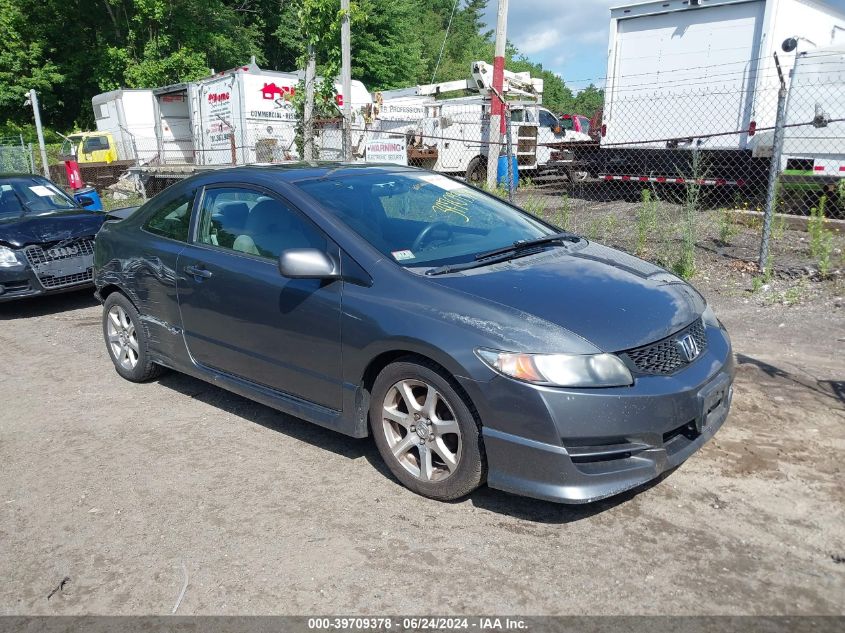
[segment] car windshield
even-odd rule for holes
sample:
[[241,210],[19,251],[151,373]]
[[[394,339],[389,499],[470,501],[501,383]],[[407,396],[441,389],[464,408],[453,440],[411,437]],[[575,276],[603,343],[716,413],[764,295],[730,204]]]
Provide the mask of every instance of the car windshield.
[[35,176],[21,176],[0,179],[0,218],[18,217],[23,215],[44,213],[53,211],[77,208],[78,206],[72,199],[47,179]]
[[423,172],[372,173],[346,171],[311,180],[299,181],[296,185],[314,198],[382,253],[405,267],[428,267],[472,261],[477,254],[512,245],[518,241],[531,240],[556,233],[553,229],[495,198],[476,189],[441,175]]

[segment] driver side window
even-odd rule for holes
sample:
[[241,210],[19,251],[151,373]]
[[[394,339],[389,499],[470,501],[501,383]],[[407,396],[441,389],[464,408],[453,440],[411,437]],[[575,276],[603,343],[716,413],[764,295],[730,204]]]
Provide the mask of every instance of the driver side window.
[[243,187],[221,187],[207,189],[202,202],[198,240],[201,243],[242,253],[276,260],[284,250],[295,248],[315,248],[323,250],[327,248],[326,239],[318,229],[281,201],[263,192]]

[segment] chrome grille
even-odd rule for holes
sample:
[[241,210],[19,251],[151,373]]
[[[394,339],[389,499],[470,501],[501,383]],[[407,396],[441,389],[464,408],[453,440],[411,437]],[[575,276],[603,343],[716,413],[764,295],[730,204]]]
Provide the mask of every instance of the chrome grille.
[[641,373],[661,375],[668,375],[673,373],[695,361],[687,361],[682,355],[678,344],[678,340],[688,334],[692,335],[699,349],[699,353],[696,358],[700,357],[707,347],[707,340],[703,322],[699,319],[688,327],[664,339],[645,346],[626,351],[623,355],[627,357],[636,369]]
[[70,239],[48,245],[32,245],[25,248],[24,252],[28,261],[43,287],[47,289],[53,289],[92,282],[93,276],[93,269],[94,237],[83,237]]
[[25,253],[30,265],[35,266],[45,264],[50,262],[84,256],[92,256],[94,252],[94,239],[90,237],[85,237],[59,242],[49,246],[34,245],[26,247]]

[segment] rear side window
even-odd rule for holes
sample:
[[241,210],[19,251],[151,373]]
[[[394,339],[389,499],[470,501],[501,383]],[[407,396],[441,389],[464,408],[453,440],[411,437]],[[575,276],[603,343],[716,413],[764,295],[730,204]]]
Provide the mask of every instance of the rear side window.
[[161,207],[154,211],[145,224],[143,228],[148,231],[157,235],[178,241],[187,242],[189,233],[191,209],[195,193],[193,191],[164,203]]

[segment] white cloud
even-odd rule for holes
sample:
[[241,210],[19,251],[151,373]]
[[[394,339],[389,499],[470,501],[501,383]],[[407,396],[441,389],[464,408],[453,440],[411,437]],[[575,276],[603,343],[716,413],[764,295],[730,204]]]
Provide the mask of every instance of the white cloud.
[[561,37],[557,29],[551,28],[543,31],[535,35],[522,39],[514,40],[518,49],[525,55],[532,55],[541,52],[558,44]]
[[[566,78],[592,76],[599,77],[604,74],[610,17],[610,7],[624,3],[624,0],[582,0],[578,2],[555,0],[512,0],[509,4],[508,26],[507,37],[521,52]],[[490,29],[495,27],[498,0],[489,0],[485,18]]]

